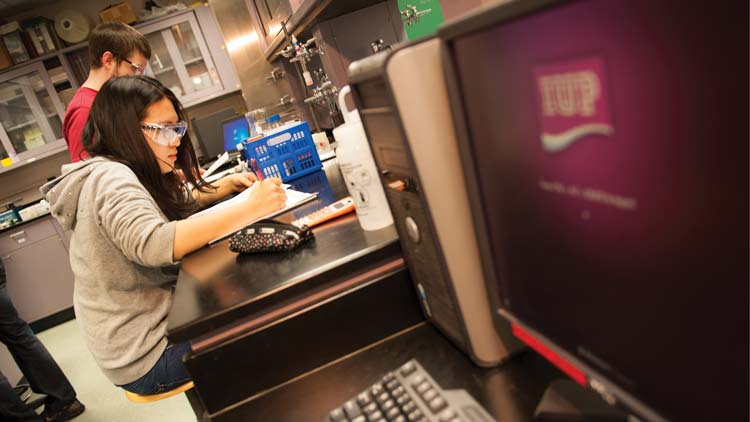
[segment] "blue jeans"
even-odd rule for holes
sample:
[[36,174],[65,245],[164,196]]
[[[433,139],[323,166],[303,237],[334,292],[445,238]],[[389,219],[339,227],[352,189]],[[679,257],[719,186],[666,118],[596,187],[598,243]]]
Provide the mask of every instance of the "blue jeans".
[[191,350],[189,343],[169,344],[162,355],[152,369],[142,377],[137,380],[119,387],[131,392],[144,395],[159,394],[173,389],[189,381],[190,377],[182,361],[183,356]]
[[[28,381],[33,391],[47,395],[44,407],[53,410],[58,410],[76,399],[76,393],[66,377],[51,355],[32,331],[27,323],[19,317],[7,293],[4,270],[0,261],[0,342],[6,345],[17,365]],[[21,401],[4,375],[0,372],[0,420],[21,421],[42,421],[41,417],[36,414],[33,409]]]

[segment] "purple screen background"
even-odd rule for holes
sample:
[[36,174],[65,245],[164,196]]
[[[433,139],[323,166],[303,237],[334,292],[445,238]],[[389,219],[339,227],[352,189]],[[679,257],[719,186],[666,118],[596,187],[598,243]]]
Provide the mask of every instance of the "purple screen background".
[[[747,420],[748,326],[748,53],[747,4],[732,2],[705,3],[701,9],[689,3],[637,0],[573,2],[455,40],[454,59],[470,135],[470,143],[495,270],[507,310],[665,416],[680,420],[714,420],[719,414]],[[542,150],[541,114],[534,70],[551,64],[595,57],[604,62],[606,99],[614,136],[586,136],[556,154]],[[576,197],[541,190],[540,180],[600,190],[637,201],[636,209],[625,210]]]

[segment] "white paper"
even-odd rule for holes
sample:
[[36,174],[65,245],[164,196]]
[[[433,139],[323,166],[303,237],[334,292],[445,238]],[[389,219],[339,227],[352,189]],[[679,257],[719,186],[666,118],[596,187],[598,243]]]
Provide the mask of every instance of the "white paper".
[[224,152],[224,153],[220,155],[218,159],[209,167],[203,175],[204,179],[208,178],[212,174],[220,167],[225,163],[228,161],[229,155],[228,157],[228,152]]
[[[285,206],[281,209],[257,219],[244,222],[238,222],[238,227],[237,229],[209,242],[210,245],[223,239],[237,231],[257,221],[274,217],[283,213],[304,203],[308,202],[317,197],[317,193],[307,193],[294,190],[289,188],[289,185],[284,184],[280,186],[285,189],[287,197]],[[208,214],[247,200],[249,196],[258,183],[255,183],[249,188],[241,192],[232,198],[216,204],[206,209],[192,215],[187,218],[192,218]]]

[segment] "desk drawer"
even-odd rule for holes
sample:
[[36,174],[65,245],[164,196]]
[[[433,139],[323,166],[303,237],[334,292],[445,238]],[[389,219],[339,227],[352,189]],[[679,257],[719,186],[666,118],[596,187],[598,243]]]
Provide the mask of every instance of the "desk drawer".
[[403,268],[359,288],[353,289],[330,301],[309,308],[300,313],[210,348],[190,354],[185,363],[209,414],[215,414],[252,396],[294,378],[376,342],[424,320],[407,271]]
[[0,234],[0,256],[5,256],[17,250],[29,245],[45,239],[57,234],[52,222],[48,217],[40,220],[25,224]]

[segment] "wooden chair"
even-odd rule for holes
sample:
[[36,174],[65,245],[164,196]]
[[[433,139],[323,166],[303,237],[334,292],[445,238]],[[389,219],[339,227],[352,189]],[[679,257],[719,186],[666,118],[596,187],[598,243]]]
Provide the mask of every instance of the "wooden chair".
[[135,393],[130,392],[126,390],[125,394],[128,400],[137,403],[147,403],[159,401],[176,395],[185,392],[194,388],[194,384],[192,380],[173,389],[165,392],[156,394],[148,395],[143,395]]

